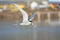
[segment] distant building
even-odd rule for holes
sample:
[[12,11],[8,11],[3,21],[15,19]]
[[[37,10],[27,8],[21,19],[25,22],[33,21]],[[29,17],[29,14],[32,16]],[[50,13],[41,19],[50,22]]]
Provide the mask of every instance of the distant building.
[[35,1],[39,2],[44,1],[49,1],[47,0],[2,0],[1,2],[0,0],[0,4],[5,4],[9,3],[7,4],[14,3],[25,3]]

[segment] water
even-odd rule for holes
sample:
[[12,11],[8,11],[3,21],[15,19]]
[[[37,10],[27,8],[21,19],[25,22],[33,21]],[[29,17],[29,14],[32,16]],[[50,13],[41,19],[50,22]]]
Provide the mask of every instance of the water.
[[52,25],[45,26],[41,26],[36,24],[34,25],[24,26],[18,25],[20,24],[16,25],[12,25],[16,23],[14,22],[0,22],[0,40],[60,40],[60,26],[58,25],[50,26]]

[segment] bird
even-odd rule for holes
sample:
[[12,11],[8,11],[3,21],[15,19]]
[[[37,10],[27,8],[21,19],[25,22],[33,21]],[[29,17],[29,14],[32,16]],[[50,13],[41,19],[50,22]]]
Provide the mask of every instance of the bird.
[[19,24],[22,25],[30,25],[32,22],[28,20],[29,18],[28,17],[28,13],[18,6],[18,4],[14,4],[16,8],[20,11],[23,17],[23,19],[22,23]]

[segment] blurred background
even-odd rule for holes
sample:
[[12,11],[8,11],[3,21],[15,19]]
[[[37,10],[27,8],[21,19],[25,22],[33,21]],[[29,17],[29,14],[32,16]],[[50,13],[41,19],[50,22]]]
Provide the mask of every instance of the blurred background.
[[[60,0],[0,0],[0,40],[60,40]],[[27,12],[28,16],[31,17],[33,13],[37,15],[33,18],[32,22],[34,24],[32,25],[21,25],[19,24],[23,21],[23,17],[20,11],[18,11],[20,10],[16,8],[13,4],[13,3],[18,4],[19,7],[23,9],[23,10]]]

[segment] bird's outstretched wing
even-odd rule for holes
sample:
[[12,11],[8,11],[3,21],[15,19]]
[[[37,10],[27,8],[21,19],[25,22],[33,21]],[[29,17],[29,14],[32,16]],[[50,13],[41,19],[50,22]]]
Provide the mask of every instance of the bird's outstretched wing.
[[18,9],[21,13],[23,16],[23,22],[26,21],[28,21],[28,15],[26,11],[25,11],[16,4],[13,4],[17,7],[15,8],[19,8]]

